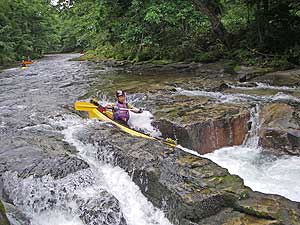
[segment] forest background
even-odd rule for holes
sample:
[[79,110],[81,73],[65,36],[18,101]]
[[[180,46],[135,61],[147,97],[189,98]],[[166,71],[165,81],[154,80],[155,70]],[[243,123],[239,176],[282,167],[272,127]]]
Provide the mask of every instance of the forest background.
[[84,51],[86,59],[95,60],[107,59],[124,60],[132,62],[139,62],[144,61],[162,64],[181,61],[190,62],[211,62],[224,59],[232,61],[237,64],[254,65],[279,69],[288,69],[300,64],[300,2],[293,0],[144,0],[60,0],[55,2],[48,0],[0,0],[0,65],[10,65],[27,57],[36,58],[40,57],[47,53],[77,52]]

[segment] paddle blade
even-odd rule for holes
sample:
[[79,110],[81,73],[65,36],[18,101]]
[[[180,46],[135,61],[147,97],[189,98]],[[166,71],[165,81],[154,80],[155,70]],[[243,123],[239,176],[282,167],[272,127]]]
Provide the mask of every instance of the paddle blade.
[[98,107],[91,103],[85,102],[75,102],[75,110],[84,111],[90,111],[94,109],[97,109]]

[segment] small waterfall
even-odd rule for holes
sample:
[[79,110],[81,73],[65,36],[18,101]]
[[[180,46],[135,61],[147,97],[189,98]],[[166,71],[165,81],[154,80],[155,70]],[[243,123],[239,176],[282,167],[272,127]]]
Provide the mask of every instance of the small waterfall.
[[251,128],[248,132],[247,136],[245,139],[243,144],[242,145],[249,148],[260,148],[258,147],[259,137],[259,130],[261,126],[260,117],[259,119],[260,107],[262,107],[258,104],[256,104],[255,107],[251,108],[250,113],[250,118],[249,123],[251,124]]
[[258,146],[259,136],[259,132],[262,120],[259,117],[260,110],[262,106],[258,104],[250,110],[251,117],[250,118],[251,128],[246,139],[241,146],[227,147],[214,151],[213,153],[205,154],[204,157],[210,159],[222,167],[228,169],[230,173],[238,175],[244,179],[244,183],[255,191],[259,191],[264,193],[277,194],[284,196],[295,201],[300,201],[300,157],[290,156],[277,157],[265,152]]
[[81,119],[74,119],[74,117],[68,117],[61,120],[57,121],[59,125],[64,127],[63,133],[67,142],[75,146],[79,152],[79,156],[83,158],[87,162],[88,162],[93,172],[94,176],[98,177],[99,182],[98,185],[100,185],[111,194],[119,201],[120,207],[128,225],[172,225],[164,216],[163,212],[153,206],[142,194],[138,186],[133,183],[129,175],[122,169],[118,167],[114,167],[109,164],[114,156],[109,150],[100,146],[84,145],[77,137],[80,132],[84,132],[84,129],[90,124],[95,123],[99,124],[103,122],[89,120],[83,125]]

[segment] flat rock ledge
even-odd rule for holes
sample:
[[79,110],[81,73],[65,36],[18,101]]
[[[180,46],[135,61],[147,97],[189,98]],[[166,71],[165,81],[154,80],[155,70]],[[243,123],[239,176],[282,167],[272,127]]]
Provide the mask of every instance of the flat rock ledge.
[[119,166],[127,171],[131,176],[133,180],[140,188],[143,194],[157,207],[161,209],[172,223],[177,225],[230,224],[299,224],[300,218],[300,204],[279,196],[264,194],[252,191],[249,187],[244,186],[243,180],[237,176],[229,174],[227,170],[220,167],[208,159],[194,156],[179,149],[173,149],[157,141],[151,141],[130,136],[106,124],[99,126],[94,124],[90,130],[80,135],[79,139],[84,143],[94,144],[98,149],[98,159]]

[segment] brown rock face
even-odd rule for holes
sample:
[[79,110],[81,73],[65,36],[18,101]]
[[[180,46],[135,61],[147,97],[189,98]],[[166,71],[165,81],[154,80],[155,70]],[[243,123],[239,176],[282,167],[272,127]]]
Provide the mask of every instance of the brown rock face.
[[244,112],[237,115],[225,117],[221,118],[211,119],[207,121],[200,122],[184,125],[175,125],[171,122],[166,120],[161,121],[158,126],[163,133],[170,137],[177,138],[182,146],[190,148],[196,151],[201,154],[204,154],[212,152],[217,149],[227,146],[240,145],[243,141],[247,133],[247,123],[250,116],[248,112]]
[[263,108],[260,117],[262,121],[261,127],[260,134],[259,144],[263,147],[277,154],[283,154],[300,155],[300,107],[294,107],[284,103],[274,103],[268,105]]

